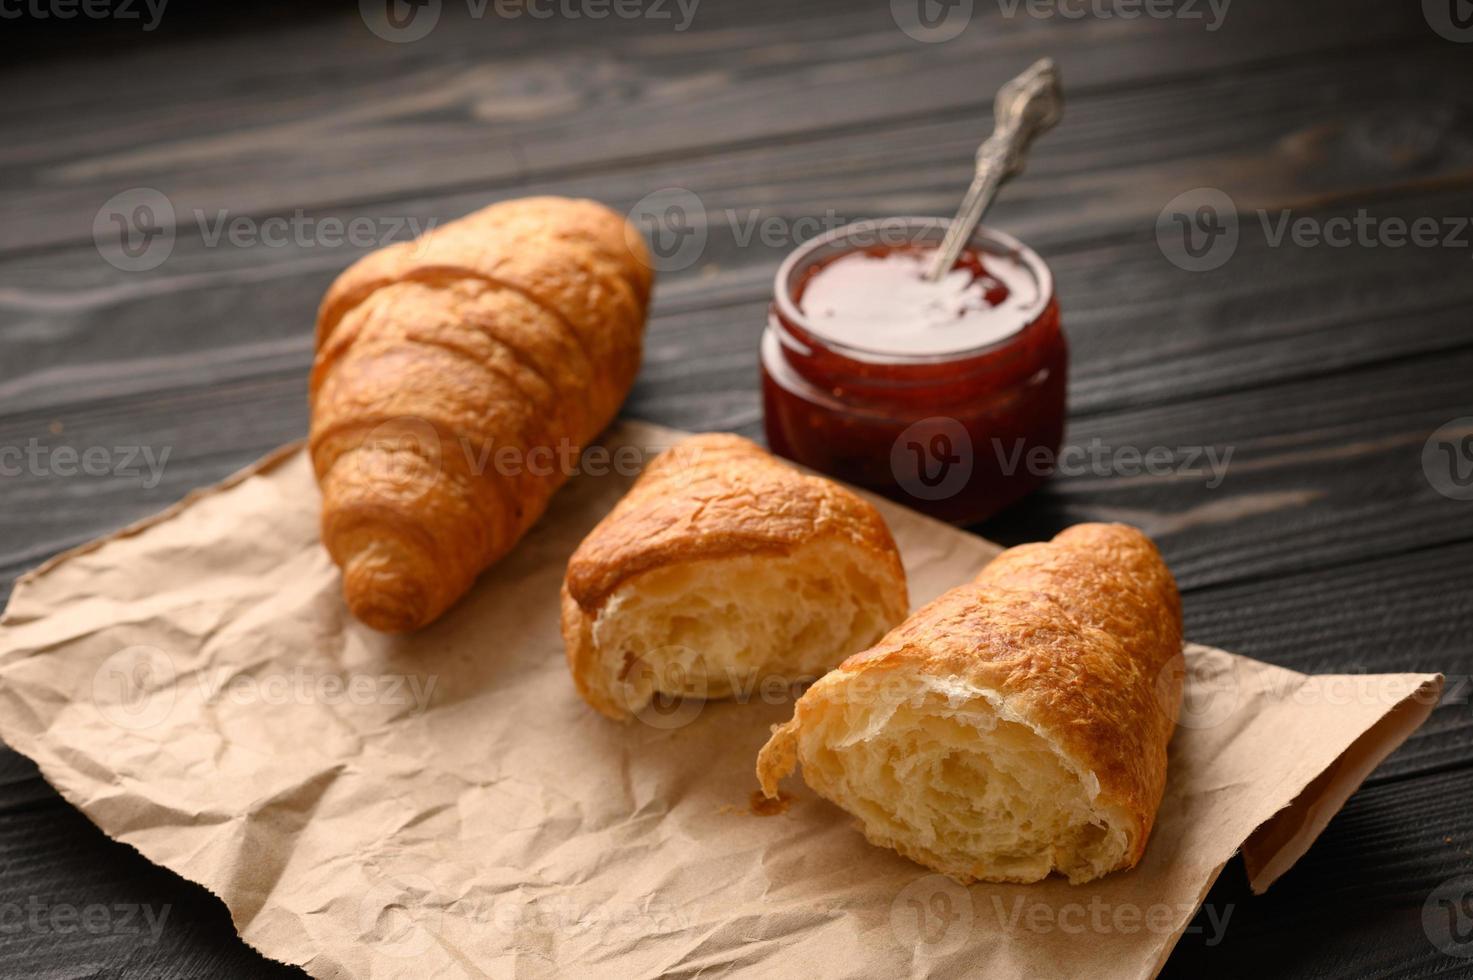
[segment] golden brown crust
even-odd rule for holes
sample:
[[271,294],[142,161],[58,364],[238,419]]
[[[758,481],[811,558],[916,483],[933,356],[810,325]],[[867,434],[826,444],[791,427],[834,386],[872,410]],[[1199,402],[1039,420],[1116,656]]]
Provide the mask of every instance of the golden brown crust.
[[596,202],[545,197],[503,202],[361,259],[342,274],[325,295],[317,322],[318,349],[311,380],[311,453],[324,500],[323,541],[344,572],[345,596],[354,613],[374,628],[395,632],[417,628],[433,620],[468,589],[478,573],[504,555],[542,512],[567,473],[560,461],[578,450],[612,420],[638,369],[652,269],[638,235],[621,217]]
[[594,528],[571,557],[562,592],[562,628],[569,667],[580,694],[603,714],[620,721],[631,717],[627,707],[609,698],[594,676],[600,668],[592,636],[592,622],[609,596],[637,575],[673,564],[754,554],[780,556],[827,539],[841,539],[863,549],[874,562],[874,578],[890,584],[884,595],[889,623],[898,620],[908,608],[904,571],[894,540],[881,515],[870,503],[829,480],[803,474],[742,436],[706,434],[686,438],[656,458],[617,506]]
[[385,283],[413,279],[431,280],[448,271],[448,278],[495,278],[498,261],[517,252],[568,243],[583,247],[588,261],[600,263],[624,279],[640,304],[647,304],[653,281],[652,264],[641,237],[624,219],[596,201],[555,197],[530,197],[499,202],[428,232],[414,241],[397,243],[369,254],[340,275],[325,294],[318,315],[319,347],[347,311]]
[[433,230],[415,241],[398,243],[368,255],[344,272],[326,293],[318,313],[317,345],[332,356],[330,342],[350,313],[382,289],[395,283],[418,283],[441,289],[478,283],[498,291],[518,294],[560,322],[560,328],[595,368],[585,380],[581,395],[601,427],[610,421],[631,385],[639,364],[645,311],[651,282],[650,262],[641,240],[622,218],[595,202],[554,198],[529,198],[499,203]]
[[685,439],[655,459],[625,497],[587,536],[570,560],[566,581],[569,594],[584,610],[595,611],[614,590],[634,576],[665,564],[756,553],[787,554],[796,546],[830,536],[845,538],[865,547],[903,578],[899,557],[888,528],[873,505],[830,480],[801,473],[746,438],[725,434],[706,434]]
[[857,677],[878,685],[889,672],[920,672],[934,677],[955,678],[1000,695],[1009,710],[1044,734],[1081,771],[1094,773],[1099,782],[1098,806],[1116,812],[1131,831],[1123,867],[1133,866],[1142,854],[1165,787],[1168,743],[1175,724],[1181,696],[1181,608],[1175,581],[1148,537],[1124,525],[1087,524],[1068,529],[1049,542],[1009,549],[984,568],[973,582],[953,589],[922,608],[870,649],[853,656],[814,685],[797,703],[793,720],[778,728],[758,759],[758,777],[769,796],[800,759],[804,721]]

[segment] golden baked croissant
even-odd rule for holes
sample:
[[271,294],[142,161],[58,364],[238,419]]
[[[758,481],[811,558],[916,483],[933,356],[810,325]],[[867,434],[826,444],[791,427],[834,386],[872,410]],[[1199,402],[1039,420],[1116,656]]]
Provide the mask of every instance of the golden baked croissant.
[[866,647],[907,614],[908,602],[904,569],[887,525],[873,505],[829,480],[802,474],[740,436],[712,434],[687,438],[654,460],[626,496],[585,539],[570,560],[563,590],[562,627],[569,666],[578,690],[591,705],[614,720],[629,720],[656,696],[717,698],[750,691],[763,679],[776,677],[791,685],[815,678],[852,652]]
[[1034,882],[1057,870],[1077,884],[1138,863],[1165,788],[1168,744],[1180,706],[1182,623],[1177,585],[1148,537],[1123,525],[1087,524],[1071,528],[1048,542],[1009,549],[988,565],[972,583],[953,589],[917,612],[868,651],[854,655],[808,690],[759,754],[756,772],[767,796],[777,795],[777,782],[801,761],[808,786],[858,817],[868,840],[963,881]]
[[311,455],[323,498],[322,540],[343,573],[343,593],[352,612],[371,627],[390,632],[413,630],[433,620],[465,593],[479,573],[506,553],[543,511],[581,448],[612,420],[638,371],[652,272],[642,239],[622,217],[593,201],[543,197],[501,202],[408,241],[369,254],[341,273],[319,307],[311,396]]

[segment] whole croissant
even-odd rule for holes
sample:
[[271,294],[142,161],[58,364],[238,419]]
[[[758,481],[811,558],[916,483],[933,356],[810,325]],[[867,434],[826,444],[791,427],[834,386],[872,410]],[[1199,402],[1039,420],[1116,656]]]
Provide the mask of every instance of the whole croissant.
[[541,197],[501,202],[406,242],[366,255],[338,277],[320,304],[311,383],[311,456],[322,495],[322,541],[342,571],[344,595],[353,614],[372,627],[389,632],[409,631],[433,621],[467,591],[479,573],[505,555],[542,513],[582,447],[613,419],[638,370],[653,268],[641,237],[622,217],[594,201]]

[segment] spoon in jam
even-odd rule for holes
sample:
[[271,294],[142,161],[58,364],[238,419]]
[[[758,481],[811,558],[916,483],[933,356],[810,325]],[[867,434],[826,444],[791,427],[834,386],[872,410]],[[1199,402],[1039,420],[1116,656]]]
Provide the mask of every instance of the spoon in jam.
[[977,149],[975,174],[961,206],[925,275],[926,282],[937,282],[954,267],[987,209],[1004,183],[1023,172],[1027,152],[1034,139],[1057,124],[1063,114],[1063,98],[1059,71],[1051,58],[1043,58],[1001,88],[995,100],[995,124],[993,134]]

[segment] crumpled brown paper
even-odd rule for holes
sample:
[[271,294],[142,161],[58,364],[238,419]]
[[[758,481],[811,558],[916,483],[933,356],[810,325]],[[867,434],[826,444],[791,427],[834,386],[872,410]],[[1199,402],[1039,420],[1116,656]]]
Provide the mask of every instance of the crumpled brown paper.
[[[773,816],[753,812],[754,759],[771,726],[792,712],[787,692],[753,691],[744,703],[685,703],[621,727],[583,705],[567,676],[557,625],[558,590],[567,556],[631,483],[635,448],[667,445],[676,433],[630,423],[611,433],[605,474],[576,476],[530,535],[445,619],[411,638],[379,636],[350,618],[339,597],[338,575],[317,540],[317,493],[303,452],[290,448],[153,519],[53,560],[18,584],[0,628],[0,734],[106,833],[222,897],[246,942],[317,977],[688,976],[711,972],[798,976],[1150,977],[1156,974],[1225,863],[1241,847],[1255,889],[1262,890],[1298,858],[1368,772],[1426,718],[1441,691],[1439,676],[1309,677],[1216,650],[1192,646],[1184,720],[1173,740],[1169,786],[1142,866],[1088,885],[962,886],[862,840],[846,815],[791,780],[792,806]],[[997,551],[985,541],[881,502],[906,561],[916,604],[968,578]],[[1208,909],[1203,929],[1231,928],[1231,908]]]

